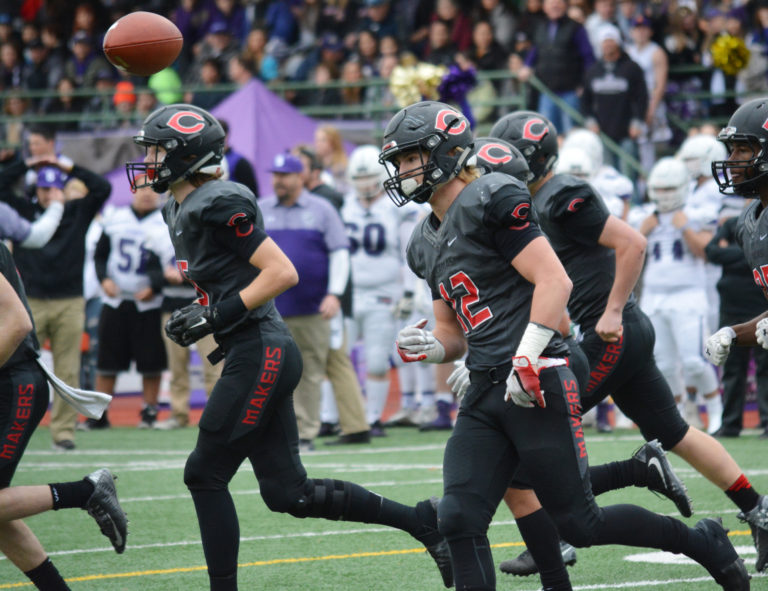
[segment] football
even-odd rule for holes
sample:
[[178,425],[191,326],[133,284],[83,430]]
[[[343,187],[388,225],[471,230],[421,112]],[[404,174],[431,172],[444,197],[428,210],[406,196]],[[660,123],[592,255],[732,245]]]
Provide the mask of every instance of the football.
[[171,65],[178,56],[182,48],[183,40],[181,33],[174,23],[162,16],[151,12],[137,11],[124,16],[112,24],[105,34],[103,45],[104,54],[115,67],[132,75],[149,76]]

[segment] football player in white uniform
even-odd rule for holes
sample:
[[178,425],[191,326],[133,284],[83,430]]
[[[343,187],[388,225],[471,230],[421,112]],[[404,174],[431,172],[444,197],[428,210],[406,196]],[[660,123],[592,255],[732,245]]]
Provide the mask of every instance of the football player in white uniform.
[[[698,134],[685,140],[676,154],[685,164],[692,181],[692,191],[687,203],[688,207],[700,210],[698,217],[705,219],[708,215],[716,223],[722,216],[725,196],[720,193],[718,185],[712,175],[711,165],[713,161],[721,161],[727,158],[725,147],[711,134]],[[711,329],[719,325],[719,296],[716,285],[722,274],[722,266],[705,263],[705,268],[708,304],[708,322]]]
[[367,419],[372,428],[381,428],[381,417],[390,388],[388,376],[390,354],[397,330],[393,309],[407,291],[413,294],[413,274],[404,272],[405,248],[416,223],[420,218],[420,209],[416,205],[398,208],[385,196],[383,182],[387,177],[385,168],[379,161],[379,149],[372,145],[365,145],[357,148],[350,156],[347,173],[353,191],[346,198],[341,213],[350,241],[350,259],[352,270],[353,300],[353,317],[348,327],[349,340],[351,347],[360,339],[363,343],[366,372],[365,386]]
[[704,266],[703,250],[713,234],[711,215],[700,216],[703,210],[686,206],[690,191],[689,181],[684,162],[668,156],[659,160],[649,174],[648,189],[651,203],[633,213],[632,217],[644,218],[638,225],[640,231],[647,237],[648,243],[642,295],[640,302],[642,310],[651,318],[656,334],[655,355],[658,366],[668,381],[678,403],[685,400],[688,387],[703,395],[709,418],[707,431],[713,434],[721,425],[722,407],[718,379],[714,369],[703,357],[702,345],[709,332],[707,325],[707,296]]
[[[574,147],[581,149],[588,155],[591,162],[592,173],[588,181],[597,190],[599,194],[609,206],[611,213],[622,219],[626,219],[635,190],[632,182],[629,178],[622,174],[614,167],[604,162],[604,152],[602,143],[599,136],[591,130],[580,128],[570,131],[565,138],[561,147],[561,151]],[[623,210],[617,214],[610,205],[614,198],[620,199],[623,204]]]

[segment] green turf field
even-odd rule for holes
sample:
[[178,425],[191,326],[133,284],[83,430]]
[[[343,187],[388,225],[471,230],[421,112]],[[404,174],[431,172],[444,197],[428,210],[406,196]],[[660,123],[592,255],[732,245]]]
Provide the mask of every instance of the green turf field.
[[[165,432],[117,428],[104,432],[77,433],[77,452],[51,452],[48,429],[38,429],[12,484],[19,485],[64,481],[78,478],[103,465],[119,475],[118,492],[130,519],[128,545],[124,555],[116,555],[91,519],[84,511],[68,510],[43,514],[27,520],[73,589],[86,590],[194,591],[207,589],[207,577],[193,505],[181,478],[185,460],[194,443],[196,428]],[[241,590],[262,589],[271,591],[360,590],[407,590],[436,591],[443,589],[437,569],[421,547],[405,533],[377,526],[311,519],[303,520],[269,512],[259,497],[257,482],[245,464],[230,486],[239,512],[241,533],[239,582]],[[317,451],[304,456],[309,475],[352,480],[386,496],[409,504],[441,492],[441,458],[447,433],[421,433],[408,429],[391,429],[388,437],[376,440],[371,446],[324,448],[320,439]],[[613,546],[578,550],[578,563],[570,571],[574,589],[610,589],[703,591],[719,589],[702,567],[677,556]],[[688,521],[691,525],[704,516],[721,515],[753,576],[755,554],[748,528],[736,519],[736,509],[725,496],[673,455],[671,461],[686,482],[694,502],[694,516]],[[768,491],[768,442],[751,435],[724,442],[760,492]],[[638,431],[622,431],[609,435],[598,435],[587,429],[590,457],[593,463],[628,457],[641,443]],[[508,511],[500,507],[489,533],[497,563],[520,552],[520,537]],[[636,502],[656,511],[674,515],[672,503],[647,491],[634,488],[601,496],[599,503]],[[3,557],[0,561],[0,589],[31,588],[24,577]],[[498,573],[497,589],[539,590],[537,577],[517,578]],[[768,589],[768,576],[754,576],[752,590]]]

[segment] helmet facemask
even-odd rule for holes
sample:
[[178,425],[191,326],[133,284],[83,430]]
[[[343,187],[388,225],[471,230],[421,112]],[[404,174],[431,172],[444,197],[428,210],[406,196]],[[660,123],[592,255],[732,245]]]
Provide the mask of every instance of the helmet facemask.
[[[728,127],[719,134],[718,138],[725,146],[729,155],[733,152],[734,144],[741,143],[749,145],[753,154],[750,159],[742,160],[733,160],[729,159],[717,161],[713,161],[711,166],[712,172],[721,193],[732,195],[749,196],[758,196],[761,182],[768,173],[768,164],[765,160],[766,156],[762,144],[757,137],[745,134],[728,134]],[[733,170],[738,170],[742,172],[743,181],[735,182],[732,175]]]

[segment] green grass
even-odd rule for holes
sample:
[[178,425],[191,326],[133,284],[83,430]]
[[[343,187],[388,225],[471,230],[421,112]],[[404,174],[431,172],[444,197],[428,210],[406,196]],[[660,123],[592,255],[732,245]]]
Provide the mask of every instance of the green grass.
[[[49,512],[26,520],[74,590],[188,591],[207,589],[207,577],[193,505],[181,478],[185,459],[194,444],[196,429],[162,432],[121,428],[77,434],[78,450],[70,454],[50,451],[49,432],[42,427],[35,435],[14,480],[14,486],[73,480],[105,465],[119,475],[118,492],[130,519],[128,547],[124,555],[116,555],[90,518],[80,510]],[[246,463],[230,485],[240,517],[241,536],[239,581],[241,589],[263,589],[271,591],[360,590],[404,590],[437,591],[443,588],[433,562],[409,535],[379,526],[312,519],[301,520],[270,512],[259,498],[257,482]],[[407,429],[391,429],[387,438],[376,440],[371,446],[324,448],[321,441],[316,452],[303,457],[310,476],[351,480],[408,505],[441,492],[441,459],[447,433],[421,433]],[[612,546],[578,550],[578,564],[569,570],[575,589],[613,589],[702,591],[720,589],[699,565],[628,561],[624,558],[646,550]],[[691,525],[704,516],[721,515],[753,576],[755,554],[748,528],[736,519],[737,510],[724,495],[673,455],[670,460],[686,482],[694,502],[694,516],[686,521]],[[768,491],[768,442],[750,435],[724,442],[759,491]],[[601,436],[587,429],[591,462],[598,463],[627,457],[642,443],[636,430]],[[489,532],[497,563],[520,552],[520,536],[505,506],[500,507]],[[644,490],[633,488],[602,495],[600,505],[632,501],[664,514],[675,515],[672,503]],[[31,588],[24,577],[6,559],[0,560],[0,589]],[[498,573],[497,588],[533,591],[539,588],[537,577],[515,578]],[[768,589],[768,578],[761,576],[752,579],[752,590]]]

